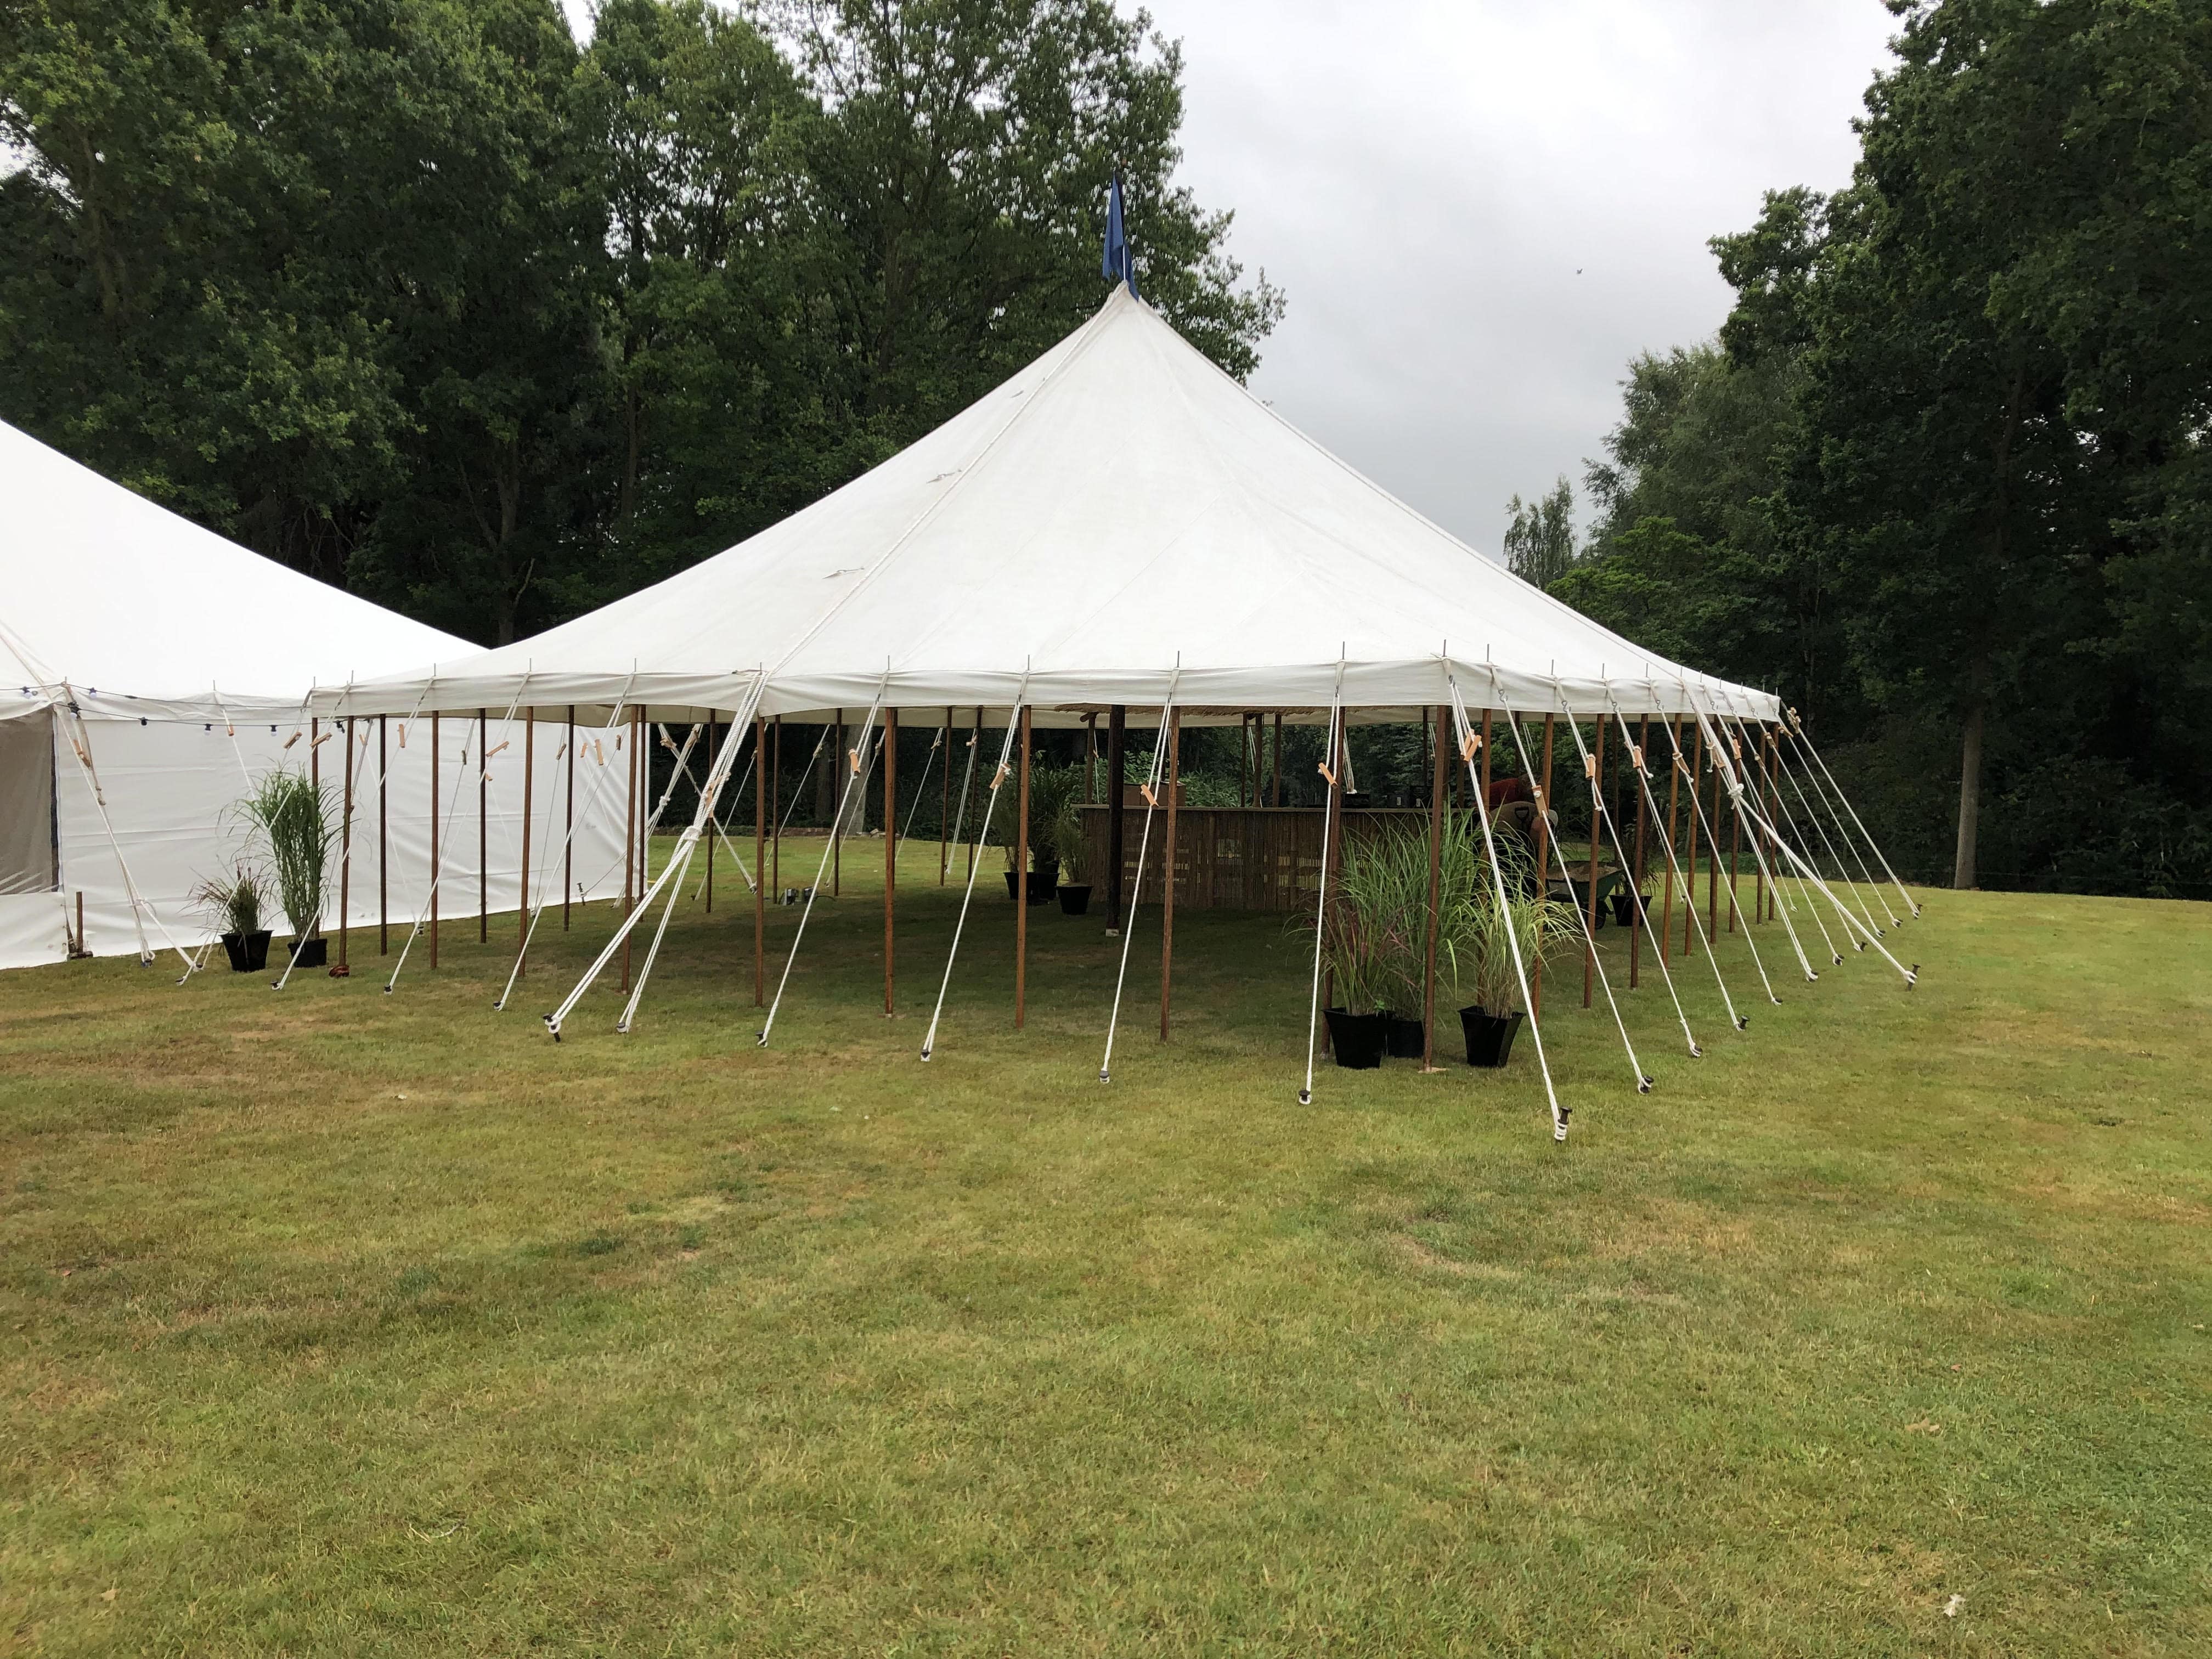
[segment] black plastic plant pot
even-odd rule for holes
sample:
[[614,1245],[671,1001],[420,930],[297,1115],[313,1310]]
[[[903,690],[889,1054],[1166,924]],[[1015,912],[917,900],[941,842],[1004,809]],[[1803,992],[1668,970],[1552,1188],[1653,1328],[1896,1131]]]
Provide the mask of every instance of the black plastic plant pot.
[[1020,890],[1018,884],[1018,872],[1010,870],[1004,872],[1009,900],[1013,901],[1017,899]]
[[1401,1018],[1395,1014],[1385,1012],[1385,1021],[1387,1051],[1390,1057],[1400,1059],[1421,1059],[1426,1047],[1425,1022],[1419,1019]]
[[1480,1008],[1472,1006],[1460,1010],[1465,1039],[1468,1064],[1476,1067],[1503,1068],[1507,1063],[1515,1037],[1525,1017],[1520,1011],[1499,1018]]
[[1038,870],[1029,872],[1027,890],[1028,901],[1030,905],[1041,905],[1051,902],[1057,889],[1056,870]]
[[1062,884],[1057,890],[1060,907],[1064,914],[1070,916],[1079,916],[1086,914],[1091,889],[1088,884]]
[[1617,925],[1626,927],[1631,926],[1634,921],[1639,906],[1647,906],[1645,913],[1648,916],[1648,902],[1640,893],[1617,891],[1608,896],[1613,919]]
[[240,973],[260,971],[265,968],[271,936],[270,931],[264,930],[243,935],[234,932],[222,934],[221,939],[232,970]]
[[295,968],[320,968],[327,965],[328,940],[320,936],[303,940],[295,940],[289,947]]
[[1325,1010],[1335,1064],[1346,1069],[1372,1069],[1380,1067],[1387,1045],[1387,1017],[1381,1013],[1353,1014],[1340,1007]]

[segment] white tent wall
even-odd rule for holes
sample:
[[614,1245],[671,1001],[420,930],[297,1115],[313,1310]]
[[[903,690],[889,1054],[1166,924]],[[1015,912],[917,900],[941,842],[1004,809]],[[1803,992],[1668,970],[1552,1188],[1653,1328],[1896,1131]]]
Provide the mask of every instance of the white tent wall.
[[[227,871],[251,839],[236,806],[252,779],[281,764],[307,769],[310,740],[297,718],[270,719],[236,715],[234,740],[222,721],[87,718],[83,726],[106,806],[106,823],[65,738],[54,752],[53,789],[32,791],[27,775],[12,771],[0,783],[9,817],[49,813],[58,830],[58,888],[0,895],[0,969],[64,961],[81,893],[86,945],[96,956],[135,955],[139,939],[115,848],[119,845],[140,896],[149,904],[145,936],[157,951],[170,939],[190,949],[212,938],[214,929],[189,895],[203,878]],[[444,716],[439,734],[440,912],[445,929],[464,929],[479,912],[481,886],[495,915],[519,908],[526,742],[521,714],[509,724],[492,712],[489,746],[507,745],[483,764],[476,717]],[[395,950],[427,904],[431,882],[430,725],[428,717],[386,721],[386,894]],[[628,775],[611,744],[603,769],[586,742],[575,772],[574,898],[620,896]],[[562,720],[538,721],[531,800],[532,892],[556,905],[561,901],[568,766]],[[349,918],[353,928],[374,928],[379,918],[378,757],[375,720],[355,722],[355,797]],[[319,772],[335,813],[342,807],[347,733],[325,721]],[[0,733],[35,732],[51,744],[57,727],[52,715],[0,721]],[[334,927],[340,874],[334,852],[328,899]],[[288,927],[273,896],[267,923],[282,936]],[[488,881],[479,884],[479,823]],[[480,815],[479,780],[491,774]],[[34,811],[22,797],[46,793]],[[373,952],[356,936],[354,955]]]

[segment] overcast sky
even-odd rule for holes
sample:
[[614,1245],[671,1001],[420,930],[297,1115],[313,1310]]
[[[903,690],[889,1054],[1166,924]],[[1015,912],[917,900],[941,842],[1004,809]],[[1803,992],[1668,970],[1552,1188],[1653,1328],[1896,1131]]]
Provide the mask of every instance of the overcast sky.
[[[1576,482],[1619,415],[1619,382],[1632,354],[1709,337],[1729,307],[1705,241],[1754,221],[1763,189],[1846,183],[1856,149],[1850,126],[1894,22],[1879,0],[1150,0],[1156,27],[1185,46],[1187,102],[1182,177],[1206,206],[1235,210],[1232,252],[1287,290],[1289,315],[1264,351],[1254,388],[1288,418],[1482,551],[1498,553],[1510,495],[1540,494],[1563,471]],[[586,0],[566,0],[582,34]]]

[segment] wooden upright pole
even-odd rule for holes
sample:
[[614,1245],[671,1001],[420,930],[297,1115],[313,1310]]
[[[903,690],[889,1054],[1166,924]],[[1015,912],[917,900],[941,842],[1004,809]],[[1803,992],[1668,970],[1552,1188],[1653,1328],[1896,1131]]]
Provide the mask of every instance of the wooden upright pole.
[[1441,855],[1448,773],[1446,758],[1449,746],[1448,711],[1441,704],[1433,709],[1433,732],[1424,723],[1424,748],[1431,749],[1430,803],[1430,859],[1424,994],[1424,1071],[1435,1071],[1437,964],[1441,918]]
[[1284,726],[1283,714],[1279,710],[1273,715],[1273,805],[1279,809],[1282,805],[1282,773]]
[[[1706,821],[1706,834],[1711,862],[1709,867],[1707,889],[1708,906],[1708,939],[1717,936],[1717,912],[1718,878],[1723,863],[1722,853],[1718,840],[1720,830],[1721,794],[1720,757],[1717,750],[1712,757],[1711,775],[1711,809]],[[1704,743],[1702,724],[1700,729],[1701,753]]]
[[1777,883],[1769,884],[1767,896],[1768,919],[1772,921],[1778,913],[1778,875],[1781,866],[1779,861],[1778,771],[1778,741],[1772,729],[1769,727],[1766,735],[1767,823],[1777,830],[1769,838],[1771,855],[1776,860]]
[[[1737,887],[1742,835],[1741,815],[1732,795],[1728,802],[1730,830],[1729,862],[1730,880],[1729,892],[1728,928],[1731,933],[1736,930],[1738,912]],[[1731,738],[1731,757],[1741,772],[1741,751],[1740,742]]]
[[1015,890],[1017,917],[1015,1006],[1015,1026],[1020,1030],[1024,1024],[1027,916],[1030,908],[1028,889],[1029,817],[1032,740],[1031,710],[1025,702],[1019,711],[1020,737],[1015,866]]
[[[841,813],[833,813],[832,832],[832,886],[833,898],[841,895],[842,819]],[[836,755],[839,763],[845,763],[844,725],[841,708],[836,711]],[[862,759],[855,756],[853,763],[856,774],[860,769]]]
[[1649,713],[1640,718],[1638,739],[1630,757],[1636,805],[1636,827],[1632,868],[1627,878],[1634,900],[1631,911],[1630,988],[1637,988],[1639,981],[1640,940],[1645,918],[1643,884],[1645,863],[1646,806],[1644,769],[1649,751]]
[[[626,805],[625,832],[623,853],[624,883],[621,913],[626,918],[633,910],[636,862],[635,852],[638,810],[638,791],[635,781],[638,752],[635,714],[632,715],[625,761]],[[628,990],[629,963],[629,939],[625,935],[620,989]]]
[[[1537,806],[1535,859],[1537,897],[1541,900],[1547,896],[1550,848],[1550,818],[1555,714],[1547,713],[1544,725],[1540,784],[1536,793]],[[1542,985],[1542,956],[1540,949],[1529,963],[1530,1020],[1540,1020]]]
[[940,836],[939,886],[945,886],[948,878],[952,823],[949,789],[952,762],[951,735],[954,711],[951,706],[946,706],[944,728],[944,744],[945,755],[940,782]]
[[[705,842],[707,851],[704,890],[705,912],[711,915],[713,907],[714,866],[719,848],[718,816],[711,808],[708,816]],[[704,775],[710,779],[714,773],[719,732],[718,711],[709,708],[707,713],[707,744]]]
[[896,810],[897,710],[887,708],[884,713],[883,781],[884,860],[884,1012],[886,1018],[894,1015],[894,911],[898,858]]
[[[756,1006],[765,1006],[765,915],[766,896],[770,882],[760,878],[769,830],[768,791],[756,789],[756,927],[755,932]],[[769,731],[764,719],[757,714],[754,735],[757,765]]]
[[562,872],[562,931],[569,931],[571,900],[574,885],[573,881],[574,784],[576,757],[576,732],[574,705],[567,705],[563,750],[566,763],[566,786]]
[[488,710],[480,708],[477,753],[479,776],[479,943],[489,943],[488,866],[489,757],[488,751]]
[[[783,716],[776,715],[769,731],[772,766],[768,807],[768,831],[769,838],[767,853],[772,869],[772,880],[769,884],[781,897],[780,866],[780,843],[781,822],[781,735]],[[757,846],[756,869],[757,875],[762,855],[761,849]],[[757,766],[759,762],[757,735]]]
[[340,728],[347,752],[343,779],[343,813],[342,824],[341,890],[339,911],[338,961],[336,977],[347,977],[349,972],[348,942],[349,929],[350,832],[354,810],[355,745],[352,727],[355,720],[349,718]]
[[1179,791],[1179,746],[1181,709],[1170,710],[1159,738],[1167,746],[1165,773],[1167,798],[1164,851],[1160,1023],[1160,1040],[1164,1042],[1169,1037],[1171,996],[1172,943],[1178,857],[1177,830],[1177,797]]
[[388,954],[388,819],[387,799],[388,763],[386,716],[377,716],[377,728],[380,763],[378,785],[378,878],[380,956]]
[[[982,758],[983,707],[977,705],[970,739],[977,761]],[[980,840],[980,831],[966,839],[967,858],[965,878],[972,882]],[[970,774],[963,770],[963,791],[961,816],[965,823],[971,799]]]
[[1590,1007],[1595,963],[1594,936],[1598,926],[1598,870],[1604,808],[1602,781],[1605,754],[1605,726],[1601,719],[1595,723],[1595,741],[1589,777],[1591,805],[1590,843],[1588,867],[1588,905],[1583,1007]]
[[1670,741],[1668,806],[1667,830],[1669,869],[1662,908],[1662,925],[1657,945],[1662,953],[1671,950],[1671,913],[1676,884],[1674,878],[1674,850],[1678,843],[1679,799],[1682,769],[1680,735],[1680,720],[1678,714],[1668,727]]
[[533,811],[535,710],[526,710],[522,825],[519,897],[517,981],[525,976],[532,906],[531,863]]
[[[1492,711],[1486,708],[1483,713],[1480,734],[1479,786],[1482,792],[1486,811],[1492,778]],[[1454,768],[1455,788],[1462,769]]]
[[1686,868],[1687,884],[1683,955],[1691,955],[1694,940],[1695,886],[1698,822],[1700,817],[1699,792],[1702,787],[1703,744],[1701,732],[1693,734],[1687,787],[1689,810],[1686,818],[1685,833],[1688,854]]
[[1124,838],[1124,779],[1127,707],[1115,704],[1109,708],[1107,781],[1109,839],[1107,887],[1109,934],[1117,934],[1122,927]]
[[431,884],[428,895],[429,945],[429,967],[434,970],[439,962],[439,889],[438,878],[440,867],[441,716],[434,711],[431,716],[431,769],[429,842]]

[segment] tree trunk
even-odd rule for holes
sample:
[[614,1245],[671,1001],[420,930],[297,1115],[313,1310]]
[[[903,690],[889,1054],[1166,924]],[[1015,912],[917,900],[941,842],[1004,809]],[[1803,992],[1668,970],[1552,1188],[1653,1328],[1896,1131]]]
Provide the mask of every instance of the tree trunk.
[[1978,696],[1966,712],[1962,746],[1962,767],[1954,882],[1954,889],[1972,890],[1978,884],[1976,866],[1979,788],[1985,700]]

